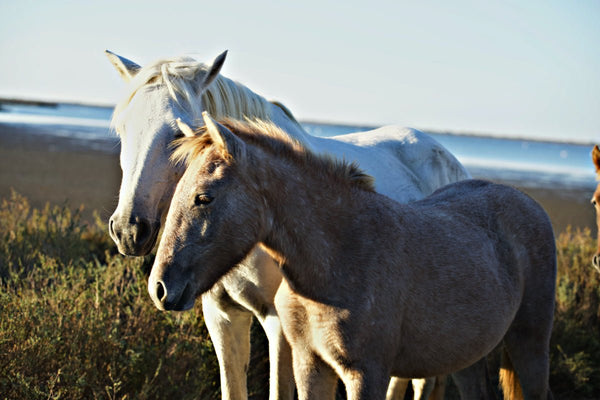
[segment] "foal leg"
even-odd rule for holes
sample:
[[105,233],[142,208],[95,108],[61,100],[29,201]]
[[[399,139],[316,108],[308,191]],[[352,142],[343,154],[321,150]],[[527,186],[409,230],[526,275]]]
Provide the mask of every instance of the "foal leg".
[[528,279],[519,310],[503,339],[505,354],[501,371],[501,380],[505,396],[511,392],[518,392],[519,383],[524,398],[528,400],[545,400],[553,398],[549,385],[549,350],[553,321],[554,311],[556,268],[554,242],[552,245],[537,251],[531,250],[538,258],[531,267],[531,275]]
[[270,373],[270,384],[269,399],[272,400],[292,400],[294,396],[295,385],[294,380],[291,349],[283,334],[283,332],[279,318],[274,309],[265,317],[258,318],[265,332],[268,339],[269,349]]
[[469,367],[454,373],[452,377],[460,393],[461,399],[488,400],[492,400],[497,398],[492,386],[489,376],[486,359],[485,357]]
[[[427,381],[433,380],[433,386],[429,395],[428,400],[444,400],[447,380],[447,376],[443,375],[441,376],[437,376],[434,378],[428,378]],[[423,400],[427,399],[427,397],[424,397]]]
[[240,308],[222,302],[214,292],[209,292],[202,296],[202,305],[204,317],[219,363],[222,399],[227,400],[247,400],[247,370],[250,354],[250,328],[252,320],[252,314]]
[[[507,387],[509,382],[516,386],[520,383],[522,394],[525,399],[538,400],[545,400],[552,399],[553,397],[549,387],[549,350],[548,341],[543,338],[532,335],[525,335],[521,332],[510,330],[504,338],[505,349],[507,353],[503,356],[510,358],[503,360],[501,375],[504,381],[503,389],[506,398],[507,392],[515,391],[518,392],[518,388],[512,389]],[[508,376],[513,379],[504,379]],[[516,377],[513,375],[516,371]]]
[[293,350],[293,363],[294,377],[296,382],[298,394],[298,400],[308,400],[312,399],[317,400],[331,400],[335,399],[338,377],[332,368],[321,359],[312,353],[299,349],[299,351]]
[[381,400],[385,399],[389,381],[389,373],[382,372],[380,368],[375,367],[367,368],[360,370],[347,371],[341,378],[345,385],[348,400]]

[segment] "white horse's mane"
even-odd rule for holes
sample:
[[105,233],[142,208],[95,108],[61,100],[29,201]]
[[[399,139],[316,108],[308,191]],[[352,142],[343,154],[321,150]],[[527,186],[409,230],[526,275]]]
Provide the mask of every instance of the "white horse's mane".
[[[356,186],[368,191],[375,191],[374,178],[366,173],[359,167],[357,162],[352,162],[334,157],[326,153],[316,153],[307,148],[271,121],[245,118],[245,120],[238,120],[227,118],[220,122],[235,135],[247,143],[252,143],[277,156],[282,157],[303,167],[316,170],[331,177],[336,180],[341,179],[353,186]],[[203,124],[196,131],[194,136],[181,138],[173,142],[172,146],[174,150],[171,156],[171,161],[176,164],[181,164],[188,168],[196,160],[200,160],[199,155],[214,143],[211,136],[207,134],[208,127]]]
[[177,102],[188,112],[192,123],[202,121],[202,105],[215,119],[232,118],[241,120],[248,118],[270,120],[270,105],[274,104],[282,109],[292,121],[296,121],[290,111],[278,102],[271,103],[261,96],[255,93],[243,85],[225,77],[219,74],[199,98],[197,91],[209,70],[209,66],[190,57],[183,56],[174,58],[162,59],[141,68],[131,81],[129,95],[122,101],[116,105],[110,126],[117,127],[119,116],[128,105],[137,92],[146,86],[163,84],[167,87],[171,97]]

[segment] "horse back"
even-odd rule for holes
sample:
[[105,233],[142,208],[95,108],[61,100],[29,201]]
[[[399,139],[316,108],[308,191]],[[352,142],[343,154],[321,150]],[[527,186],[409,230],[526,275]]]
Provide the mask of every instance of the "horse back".
[[556,252],[554,234],[550,219],[540,204],[526,194],[512,187],[481,180],[466,180],[443,187],[419,203],[424,207],[433,207],[469,224],[480,227],[494,243],[496,252],[503,265],[518,265],[522,268],[519,274],[523,279],[523,285],[532,278],[537,281],[544,280],[548,285],[548,291],[553,291],[556,273]]

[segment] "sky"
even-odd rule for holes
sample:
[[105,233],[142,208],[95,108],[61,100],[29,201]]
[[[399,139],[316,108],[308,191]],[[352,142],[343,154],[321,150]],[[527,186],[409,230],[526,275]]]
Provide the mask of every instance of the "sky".
[[61,100],[114,104],[125,95],[125,85],[103,53],[106,48],[142,65],[163,57],[187,54],[208,63],[224,50],[229,51],[222,73],[267,98],[283,102],[300,120],[373,125],[394,124],[432,130],[600,143],[600,0],[454,1],[351,1],[305,0],[293,2],[260,0],[246,1],[151,1],[104,0],[100,1],[60,1],[0,0],[0,96],[32,99]]

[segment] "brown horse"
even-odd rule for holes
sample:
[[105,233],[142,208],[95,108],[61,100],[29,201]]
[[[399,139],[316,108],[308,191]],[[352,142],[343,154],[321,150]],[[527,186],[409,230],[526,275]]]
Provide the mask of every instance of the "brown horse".
[[205,116],[206,127],[195,137],[180,140],[174,158],[188,167],[176,188],[147,287],[158,309],[190,309],[199,295],[208,291],[258,245],[278,261],[285,278],[275,298],[285,335],[292,347],[294,374],[300,399],[333,399],[338,376],[344,382],[349,399],[384,399],[390,376],[425,377],[456,372],[480,360],[503,341],[505,354],[501,374],[505,396],[512,399],[520,392],[527,400],[552,398],[548,385],[549,365],[549,344],[554,308],[556,265],[554,236],[548,216],[534,200],[510,187],[474,180],[449,185],[423,200],[404,205],[374,191],[372,179],[353,165],[317,155],[289,139],[282,131],[270,124],[228,122],[226,128]]
[[[591,200],[591,202],[595,208],[596,212],[597,224],[598,232],[597,230],[598,242],[598,246],[596,254],[593,257],[592,263],[595,268],[600,272],[600,183],[599,183]],[[600,180],[600,148],[596,144],[592,151],[592,159],[594,163],[596,171],[597,176],[597,180]]]

